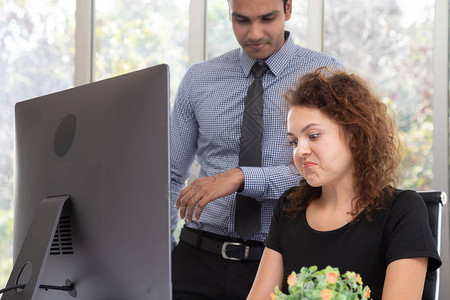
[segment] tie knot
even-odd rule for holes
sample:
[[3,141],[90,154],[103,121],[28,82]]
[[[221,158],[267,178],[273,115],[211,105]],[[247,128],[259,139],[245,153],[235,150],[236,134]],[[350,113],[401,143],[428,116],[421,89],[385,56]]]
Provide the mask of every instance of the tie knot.
[[255,63],[251,70],[255,78],[261,78],[261,77],[268,68],[266,64]]

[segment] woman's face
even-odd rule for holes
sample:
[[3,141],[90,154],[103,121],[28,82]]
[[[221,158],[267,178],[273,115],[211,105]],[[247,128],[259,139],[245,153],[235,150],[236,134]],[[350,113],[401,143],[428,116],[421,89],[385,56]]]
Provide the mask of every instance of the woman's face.
[[346,184],[353,184],[354,161],[350,150],[341,128],[336,122],[325,115],[317,109],[299,106],[295,106],[290,109],[288,116],[287,134],[293,147],[293,158],[295,166],[298,170],[311,186],[315,187],[324,186],[337,186],[347,181]]

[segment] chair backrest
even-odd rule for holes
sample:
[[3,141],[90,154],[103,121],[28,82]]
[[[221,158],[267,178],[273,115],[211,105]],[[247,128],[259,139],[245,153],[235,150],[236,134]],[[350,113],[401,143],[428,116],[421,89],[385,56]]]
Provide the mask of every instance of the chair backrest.
[[[446,193],[441,191],[418,191],[418,193],[424,200],[428,210],[429,222],[432,233],[434,238],[436,242],[438,253],[440,253],[441,239],[441,226],[442,210],[442,206],[446,204],[447,198]],[[434,271],[434,272],[427,274],[422,298],[424,300],[437,300],[439,295],[439,270]]]

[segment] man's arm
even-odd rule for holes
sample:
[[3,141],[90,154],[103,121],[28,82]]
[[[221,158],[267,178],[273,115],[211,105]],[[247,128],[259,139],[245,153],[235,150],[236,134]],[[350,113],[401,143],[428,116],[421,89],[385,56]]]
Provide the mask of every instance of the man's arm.
[[240,168],[236,168],[217,175],[207,177],[199,178],[194,181],[181,191],[176,202],[175,209],[180,209],[180,217],[185,218],[188,223],[192,221],[193,212],[195,208],[195,213],[194,220],[198,221],[203,210],[208,203],[217,199],[234,193],[240,189],[244,182],[244,175]]
[[198,130],[197,122],[189,98],[189,70],[180,84],[171,114],[170,123],[171,134],[170,135],[170,195],[171,219],[172,246],[175,246],[175,239],[173,235],[178,223],[178,214],[174,207],[179,194],[185,185],[185,182],[189,175],[190,167],[195,157],[195,153],[197,148]]
[[[174,209],[180,209],[180,217],[185,218],[188,223],[193,220],[198,221],[203,210],[208,203],[217,199],[234,193],[238,191],[245,195],[262,201],[266,199],[276,199],[286,190],[291,186],[298,185],[300,178],[298,173],[293,166],[277,166],[273,167],[246,167],[236,168],[220,174],[196,179],[179,193]],[[247,172],[247,177],[244,176]]]
[[301,177],[293,164],[283,165],[265,167],[240,167],[244,174],[245,182],[244,187],[240,194],[259,200],[272,199],[278,199],[282,193],[291,187],[299,184]]

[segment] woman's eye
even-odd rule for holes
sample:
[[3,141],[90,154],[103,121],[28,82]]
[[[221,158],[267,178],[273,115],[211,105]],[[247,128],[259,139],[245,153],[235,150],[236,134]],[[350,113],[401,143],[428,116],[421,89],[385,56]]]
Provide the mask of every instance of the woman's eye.
[[290,140],[289,143],[290,146],[297,147],[298,143],[298,141],[296,140]]
[[311,140],[316,140],[319,136],[318,132],[317,134],[310,134],[309,137]]

